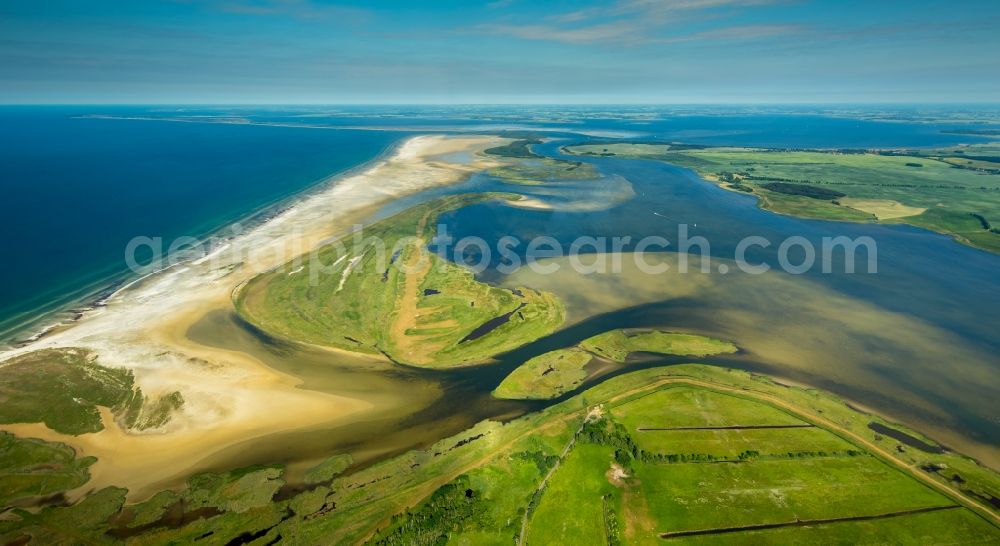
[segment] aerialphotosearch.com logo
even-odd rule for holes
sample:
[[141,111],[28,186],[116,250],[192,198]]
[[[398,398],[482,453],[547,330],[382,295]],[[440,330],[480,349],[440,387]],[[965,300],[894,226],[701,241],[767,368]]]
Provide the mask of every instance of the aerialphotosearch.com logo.
[[[624,272],[626,261],[631,261],[639,272],[656,275],[675,269],[678,273],[734,273],[733,268],[745,274],[758,275],[775,269],[794,275],[817,271],[822,273],[877,274],[877,243],[872,237],[823,237],[818,242],[801,236],[791,236],[777,242],[758,235],[746,236],[734,246],[729,242],[724,246],[731,254],[713,254],[711,242],[705,236],[691,235],[688,224],[678,224],[675,238],[653,235],[636,238],[629,236],[580,236],[567,243],[550,236],[538,236],[526,241],[510,235],[501,236],[492,243],[481,237],[470,236],[455,240],[446,224],[439,224],[431,241],[412,236],[386,240],[380,237],[365,236],[363,227],[357,224],[352,233],[309,249],[303,248],[304,238],[293,232],[274,240],[264,242],[236,237],[229,239],[214,237],[205,241],[185,236],[167,244],[161,237],[135,237],[125,248],[126,263],[133,272],[147,274],[182,264],[220,269],[249,265],[252,270],[287,270],[288,275],[307,275],[312,285],[320,284],[326,276],[338,275],[341,282],[361,265],[364,270],[382,272],[384,279],[392,266],[408,274],[450,261],[463,265],[477,275],[491,268],[501,275],[510,275],[525,266],[537,274],[553,274],[567,267],[579,274],[614,274]],[[428,255],[432,253],[446,260],[432,261]],[[232,231],[238,235],[243,229],[236,224]]]

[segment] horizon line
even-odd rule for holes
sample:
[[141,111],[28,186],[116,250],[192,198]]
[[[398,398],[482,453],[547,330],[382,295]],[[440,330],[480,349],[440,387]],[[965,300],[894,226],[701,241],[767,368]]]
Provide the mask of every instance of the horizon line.
[[672,102],[464,102],[460,101],[452,102],[6,102],[0,101],[0,107],[7,106],[227,106],[259,107],[264,106],[292,107],[297,106],[845,106],[991,106],[1000,107],[1000,101],[774,101],[764,102],[742,101],[686,102],[682,101]]

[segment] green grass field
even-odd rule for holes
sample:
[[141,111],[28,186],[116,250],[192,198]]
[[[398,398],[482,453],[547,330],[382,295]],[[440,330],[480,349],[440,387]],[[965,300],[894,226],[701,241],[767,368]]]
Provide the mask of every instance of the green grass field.
[[144,395],[134,382],[132,370],[105,367],[98,364],[95,355],[83,349],[52,349],[28,353],[3,363],[0,367],[0,423],[41,423],[58,432],[74,435],[100,431],[104,428],[97,406],[109,407],[124,428],[141,430],[159,427],[169,421],[171,414],[183,405],[183,399],[178,391],[153,399]]
[[[741,426],[778,426],[810,424],[784,410],[741,395],[688,386],[665,388],[610,404],[603,434],[585,436],[577,443],[552,478],[530,523],[527,544],[580,543],[609,543],[602,507],[616,511],[611,520],[623,522],[623,543],[737,543],[763,539],[769,533],[787,543],[819,543],[839,537],[827,530],[830,525],[848,525],[846,537],[865,531],[888,538],[886,542],[916,544],[998,539],[997,529],[951,499],[822,427],[712,431],[660,431],[647,434],[676,434],[670,444],[651,442],[633,427],[636,422],[664,427]],[[655,457],[658,452],[693,453],[685,462],[669,462]],[[702,535],[661,539],[661,533],[706,532]],[[920,518],[917,531],[898,523],[907,518]],[[613,464],[619,464],[628,475],[616,477],[608,473]],[[742,531],[737,528],[777,524],[777,529]],[[797,452],[797,456],[771,457],[767,453]],[[823,524],[796,526],[800,520],[817,520]],[[942,507],[946,510],[912,514],[907,512]],[[752,455],[739,458],[732,455],[752,451]],[[942,523],[936,527],[930,522],[937,518]],[[878,519],[850,521],[858,517]]]
[[638,431],[633,429],[632,434],[639,447],[652,453],[661,454],[710,454],[717,458],[735,459],[742,453],[753,451],[759,452],[761,457],[788,457],[819,453],[835,454],[839,455],[856,448],[849,443],[820,429],[811,428],[799,429],[749,429],[715,430],[657,431],[648,430]]
[[588,163],[576,162],[540,157],[522,160],[487,170],[487,174],[494,176],[512,184],[525,185],[541,185],[548,181],[567,180],[586,180],[597,179],[599,175],[595,167]]
[[612,458],[612,448],[590,444],[576,446],[566,458],[549,483],[538,507],[531,518],[527,535],[527,544],[603,544],[606,537],[603,514],[603,496],[615,493],[615,486],[603,475],[610,469]]
[[[859,222],[904,223],[951,235],[962,243],[1000,253],[1000,233],[991,230],[1000,226],[1000,146],[992,143],[934,150],[917,150],[904,153],[845,153],[834,151],[799,151],[735,148],[678,148],[665,145],[616,143],[570,146],[566,151],[581,155],[611,156],[661,160],[693,169],[700,175],[730,188],[758,195],[762,207],[776,212],[811,218]],[[823,192],[845,194],[847,199],[808,197],[794,190],[773,191],[766,188],[779,184],[813,187]],[[974,214],[985,218],[985,226]]]
[[679,386],[668,389],[663,389],[610,408],[611,414],[620,422],[633,430],[640,428],[691,427],[707,427],[731,425],[800,425],[806,422],[788,413],[735,395]]
[[[997,544],[1000,538],[974,514],[966,510],[948,510],[940,512],[908,515],[899,517],[868,521],[840,522],[810,526],[807,538],[809,544],[844,544],[872,546],[883,546],[893,544],[912,544],[919,545],[942,544]],[[667,546],[756,546],[762,544],[789,544],[802,543],[803,531],[797,528],[782,528],[769,530],[671,539],[666,541],[658,540],[652,543]]]
[[[635,475],[654,527],[648,531],[655,533],[724,528],[762,524],[791,522],[797,519],[827,519],[887,513],[925,507],[949,505],[951,501],[871,457],[819,458],[783,461],[775,460],[757,461],[741,464],[637,464]],[[632,507],[625,506],[625,519]]]
[[250,281],[234,298],[241,317],[268,333],[284,339],[360,352],[381,353],[398,362],[424,367],[444,367],[476,363],[549,333],[563,322],[563,308],[553,295],[524,288],[509,290],[478,282],[470,271],[431,252],[425,247],[432,238],[437,216],[449,210],[490,199],[511,197],[506,194],[475,194],[447,197],[412,208],[364,229],[362,238],[345,237],[341,245],[329,245],[320,251],[315,261],[304,263],[298,259]]
[[520,399],[545,399],[554,398],[579,386],[587,377],[585,366],[593,359],[590,354],[578,348],[572,348],[548,352],[529,360],[509,374],[493,392],[497,398]]
[[776,408],[765,406],[739,396],[683,387],[662,390],[608,409],[615,420],[625,426],[641,449],[654,453],[667,454],[674,453],[709,454],[719,457],[736,458],[741,452],[756,451],[762,456],[786,456],[790,453],[843,453],[856,448],[846,441],[819,428],[764,428],[720,429],[729,426],[756,427],[806,427],[808,423]]
[[613,330],[582,341],[580,347],[601,357],[617,362],[624,362],[630,353],[643,352],[685,356],[706,356],[715,354],[732,353],[738,350],[736,346],[728,342],[697,335],[654,331],[631,333],[620,330]]

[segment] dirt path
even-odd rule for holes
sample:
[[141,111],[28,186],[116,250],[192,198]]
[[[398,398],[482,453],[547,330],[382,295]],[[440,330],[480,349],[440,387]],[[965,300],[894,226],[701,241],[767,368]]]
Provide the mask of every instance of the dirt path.
[[[443,347],[443,343],[436,343],[427,336],[408,334],[406,333],[417,328],[421,311],[418,307],[420,300],[420,288],[426,275],[430,272],[433,263],[425,248],[427,243],[424,238],[425,225],[432,212],[428,212],[419,221],[415,231],[415,239],[406,251],[403,266],[400,271],[404,276],[403,292],[397,299],[397,306],[389,334],[398,353],[405,361],[415,364],[427,364],[433,361],[430,355]],[[458,326],[454,320],[446,320],[420,326],[430,329]],[[421,310],[427,314],[433,314],[438,308],[431,307]]]
[[[430,267],[430,262],[425,257],[423,251],[424,239],[417,239],[405,253],[406,257],[401,271],[404,275],[403,293],[397,298],[397,307],[394,319],[389,332],[399,356],[408,362],[419,364],[426,363],[426,356],[415,336],[407,335],[407,331],[417,327],[417,313],[418,293],[420,284]],[[427,262],[417,269],[422,259]]]
[[[560,454],[558,460],[540,482],[538,486],[532,495],[532,497],[545,488],[549,480],[559,468],[562,462],[568,455],[574,446],[585,425],[594,418],[599,418],[601,414],[599,406],[590,410],[578,429],[575,432]],[[530,517],[528,512],[526,511],[522,519],[517,545],[524,545],[527,526]]]

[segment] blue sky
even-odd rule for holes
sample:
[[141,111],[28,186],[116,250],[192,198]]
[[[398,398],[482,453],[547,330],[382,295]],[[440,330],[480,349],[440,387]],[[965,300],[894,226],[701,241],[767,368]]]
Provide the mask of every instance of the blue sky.
[[537,1],[519,0],[416,2],[333,2],[318,0],[4,0],[0,5],[0,103],[714,103],[855,102],[1000,102],[1000,1],[917,1],[699,0]]

